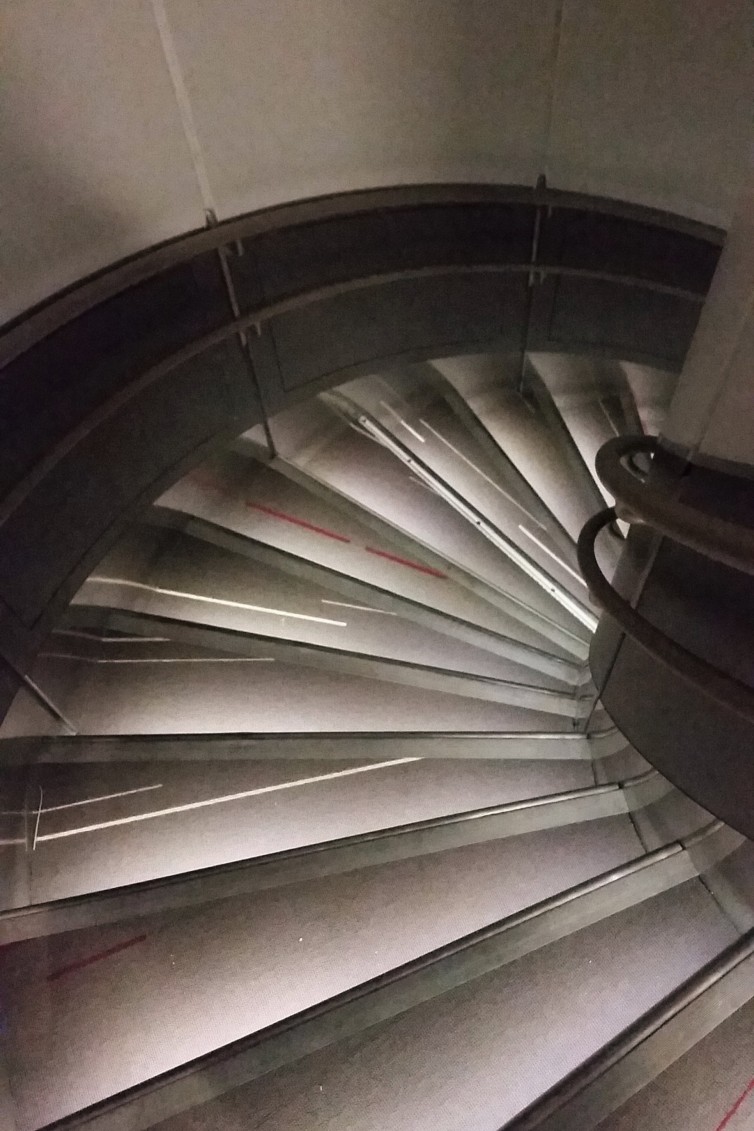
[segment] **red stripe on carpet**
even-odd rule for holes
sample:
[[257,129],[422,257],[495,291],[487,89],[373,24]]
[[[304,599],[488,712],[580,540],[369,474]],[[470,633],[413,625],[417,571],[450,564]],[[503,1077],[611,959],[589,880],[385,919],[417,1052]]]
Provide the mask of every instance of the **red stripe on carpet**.
[[147,935],[143,934],[113,946],[93,955],[60,968],[47,975],[47,981],[53,981],[68,974],[79,970],[122,951],[146,940]]
[[754,1090],[754,1079],[752,1079],[734,1104],[726,1114],[723,1119],[718,1125],[715,1131],[722,1131],[728,1124],[740,1108],[746,1099]]
[[313,524],[304,519],[299,518],[265,505],[247,501],[245,505],[250,509],[253,509],[270,516],[286,521],[343,543],[350,543],[351,539],[331,530]]
[[368,552],[394,562],[440,579],[447,579],[447,575],[433,568],[401,557],[388,552],[367,546],[365,548]]

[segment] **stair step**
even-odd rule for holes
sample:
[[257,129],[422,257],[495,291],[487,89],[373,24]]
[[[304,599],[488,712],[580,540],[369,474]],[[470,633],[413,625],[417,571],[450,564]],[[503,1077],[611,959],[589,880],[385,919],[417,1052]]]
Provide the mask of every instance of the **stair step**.
[[339,592],[311,582],[293,580],[271,565],[253,561],[181,534],[175,534],[144,581],[143,573],[104,562],[77,594],[69,615],[74,621],[80,607],[109,607],[152,615],[162,615],[293,643],[312,644],[341,651],[416,664],[442,666],[450,670],[537,685],[553,689],[566,689],[575,679],[558,678],[447,635],[440,629],[419,625],[399,615],[339,600]]
[[[597,1124],[597,1131],[636,1131],[637,1127],[649,1131],[687,1131],[691,1128],[708,1127],[712,1131],[726,1127],[731,1131],[743,1131],[754,1124],[754,1070],[750,1051],[754,1046],[754,1001],[749,1001],[705,1036],[692,1048],[616,1111]],[[754,992],[751,973],[749,977],[750,992]]]
[[[15,948],[11,956],[17,998],[10,1000],[11,1023],[20,1026],[53,996],[62,1040],[47,1047],[44,1062],[34,1071],[34,1045],[17,1046],[15,1095],[28,1126],[37,1126],[203,1055],[207,1059],[160,1080],[158,1110],[153,1088],[137,1089],[126,1096],[128,1127],[152,1126],[143,1114],[178,1112],[285,1063],[368,1027],[369,1076],[376,1075],[395,1125],[458,1127],[458,1113],[476,1097],[505,1117],[558,1073],[647,1007],[729,942],[732,931],[697,880],[685,853],[676,848],[619,868],[390,971],[403,939],[421,955],[423,932],[436,930],[435,917],[414,919],[415,883],[385,885],[389,905],[376,917],[365,907],[373,947],[357,931],[353,897],[339,898],[346,882],[339,878],[331,896],[346,913],[342,936],[321,953],[308,939],[327,901],[308,892],[309,908],[299,919],[292,913],[290,889],[276,905],[274,892],[261,899],[271,904],[250,933],[249,911],[236,901],[161,921],[152,937],[147,919],[134,922],[129,940],[112,928],[98,930],[100,962],[79,934]],[[330,1070],[344,1076],[338,1101],[353,1113],[371,1101],[359,1057],[355,1063],[334,1046]],[[615,967],[645,969],[648,946],[657,954],[653,975],[625,994]],[[402,1117],[416,1084],[432,1100],[419,1123]],[[501,1095],[499,1075],[489,1075],[492,1060],[506,1065],[506,1094]],[[576,1014],[579,1028],[566,1036],[556,1021]],[[467,1068],[443,1082],[451,1054]],[[351,885],[382,879],[374,871],[350,878]],[[384,921],[395,922],[384,958]],[[413,1049],[411,1074],[404,1075],[408,1042]],[[259,1036],[221,1048],[256,1028]],[[443,878],[437,876],[437,898],[445,905]],[[598,996],[583,992],[585,983],[604,988]],[[346,952],[355,965],[343,981]],[[403,912],[395,901],[402,889],[408,902]],[[488,868],[497,899],[497,867]],[[99,1127],[99,1115],[88,1113],[91,1128]],[[254,937],[260,954],[249,956]],[[624,944],[616,954],[615,932]],[[466,887],[466,869],[456,880]],[[69,1010],[77,1025],[65,1024]],[[432,1032],[432,1042],[417,1037]]]
[[[572,731],[572,720],[561,713],[560,696],[555,704],[558,714],[492,700],[491,695],[510,697],[503,686],[474,680],[473,687],[491,696],[486,700],[466,695],[473,681],[465,679],[450,689],[448,675],[431,673],[425,683],[435,682],[447,688],[412,686],[374,676],[411,674],[408,666],[393,666],[370,660],[362,661],[370,675],[341,671],[336,655],[327,671],[312,648],[305,657],[312,665],[284,661],[273,654],[276,642],[258,641],[253,655],[250,640],[239,640],[245,654],[209,653],[196,642],[218,642],[207,628],[186,626],[184,636],[195,649],[193,656],[180,662],[94,663],[61,658],[40,658],[32,674],[54,699],[65,700],[67,713],[80,733],[99,734],[157,733],[170,734],[290,730],[291,724],[304,731],[358,730],[375,731],[387,725],[391,731],[409,730]],[[18,716],[12,710],[3,734],[7,736],[39,733],[36,716],[28,721],[18,707]],[[116,613],[110,623],[145,631],[148,622]],[[149,625],[148,634],[164,635],[169,623],[156,617]]]
[[[626,811],[630,799],[616,786],[590,786],[591,768],[587,762],[441,761],[404,758],[395,762],[353,761],[344,768],[331,762],[261,761],[202,763],[100,764],[65,767],[45,766],[30,794],[28,824],[34,847],[31,863],[31,896],[38,902],[247,859],[333,842],[332,861],[318,850],[310,860],[300,858],[284,864],[286,874],[338,871],[394,856],[398,857]],[[398,828],[403,835],[374,839],[375,833]],[[343,851],[336,846],[340,837],[357,839]],[[77,798],[102,798],[82,805]]]

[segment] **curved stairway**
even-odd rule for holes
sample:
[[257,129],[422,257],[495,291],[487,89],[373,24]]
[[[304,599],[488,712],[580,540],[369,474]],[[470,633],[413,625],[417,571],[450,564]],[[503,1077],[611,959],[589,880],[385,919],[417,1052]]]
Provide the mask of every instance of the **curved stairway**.
[[[524,372],[502,355],[442,358],[347,382],[245,434],[173,486],[88,578],[31,673],[40,697],[19,696],[4,725],[6,910],[0,915],[5,1126],[20,1131],[51,1127],[342,1131],[564,1128],[737,1130],[754,1118],[752,1089],[754,873],[751,845],[680,794],[629,747],[601,708],[586,663],[597,615],[577,568],[574,539],[605,496],[593,472],[596,450],[616,433],[659,430],[675,378],[646,367],[555,355],[529,355]],[[602,535],[601,567],[614,570],[626,530]]]

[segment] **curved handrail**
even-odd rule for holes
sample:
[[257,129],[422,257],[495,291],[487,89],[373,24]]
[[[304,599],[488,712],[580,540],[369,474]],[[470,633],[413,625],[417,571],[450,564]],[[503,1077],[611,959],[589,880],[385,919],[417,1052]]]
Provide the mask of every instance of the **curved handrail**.
[[601,570],[595,556],[595,541],[600,530],[617,518],[615,508],[609,508],[594,516],[585,524],[577,542],[577,557],[582,574],[594,599],[616,622],[622,630],[654,658],[694,687],[698,692],[741,717],[749,723],[754,725],[754,690],[733,677],[726,674],[680,645],[651,623],[618,594]]
[[[133,254],[66,287],[0,326],[0,369],[59,327],[126,289],[204,253],[283,228],[289,228],[341,216],[352,216],[369,211],[443,205],[519,205],[579,210],[660,227],[722,247],[725,231],[687,218],[634,203],[551,188],[452,182],[384,186],[309,197],[249,212],[177,236]],[[658,284],[662,288],[703,302],[704,295],[694,290]],[[520,264],[521,269],[529,272],[535,264]],[[644,284],[641,275],[633,281]]]
[[681,502],[641,481],[622,462],[624,457],[641,452],[654,454],[658,447],[658,438],[647,436],[627,436],[610,439],[600,449],[596,458],[596,470],[604,486],[630,512],[627,521],[637,520],[706,557],[754,576],[754,530],[708,514]]
[[[184,234],[102,270],[47,299],[0,328],[0,370],[50,334],[99,305],[170,268],[241,241],[342,216],[423,206],[492,204],[500,206],[526,204],[536,208],[577,209],[658,226],[716,243],[714,229],[638,206],[537,187],[458,184],[383,187],[317,197],[263,209]],[[353,267],[353,274],[306,285],[302,290],[255,302],[254,307],[184,344],[114,389],[58,438],[10,489],[0,505],[0,524],[10,517],[42,481],[80,442],[153,384],[200,353],[231,340],[283,314],[348,293],[408,280],[455,275],[511,273],[582,277],[655,291],[697,302],[704,301],[704,286],[676,286],[673,279],[621,272],[618,264],[604,270],[547,260],[547,255],[535,263],[529,253],[507,260],[490,252],[490,261],[458,261],[456,254],[423,268],[396,261],[393,272],[382,266],[375,274]]]
[[[8,519],[44,477],[49,474],[76,445],[136,396],[177,368],[202,353],[283,315],[351,293],[411,280],[465,275],[530,274],[534,269],[540,275],[569,275],[627,284],[675,293],[686,293],[658,284],[646,284],[642,279],[591,270],[562,267],[555,268],[527,261],[519,263],[442,263],[427,267],[413,267],[354,276],[303,290],[275,300],[265,300],[178,348],[109,395],[53,445],[42,459],[8,491],[0,504],[0,525]],[[10,332],[10,360],[30,347],[34,343],[23,336],[24,322]],[[0,327],[0,369],[5,344]],[[686,297],[703,301],[703,297],[689,292]]]

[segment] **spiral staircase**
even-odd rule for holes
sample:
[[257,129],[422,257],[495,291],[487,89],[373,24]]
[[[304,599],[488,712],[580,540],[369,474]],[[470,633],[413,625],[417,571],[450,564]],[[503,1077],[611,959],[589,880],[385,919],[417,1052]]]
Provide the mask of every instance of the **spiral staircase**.
[[751,354],[754,349],[754,182],[750,182],[752,50],[749,0],[536,0],[12,0],[1,15],[0,233],[0,1131],[752,1131],[754,1127],[754,868],[751,751],[754,726]]
[[[680,1131],[749,1127],[754,1011],[748,1001],[754,919],[743,881],[751,872],[751,844],[682,794],[645,762],[607,718],[589,675],[586,653],[598,616],[578,568],[575,541],[587,518],[611,501],[595,474],[595,453],[611,437],[659,431],[677,378],[651,366],[535,351],[524,362],[503,353],[437,357],[353,379],[275,415],[216,451],[167,490],[94,569],[47,640],[0,733],[6,758],[17,766],[15,903],[2,914],[2,1021],[11,1128],[323,1130],[584,1128]],[[628,528],[615,522],[597,540],[601,568],[612,575]]]

